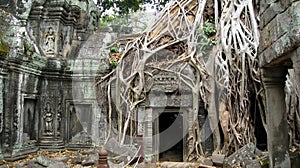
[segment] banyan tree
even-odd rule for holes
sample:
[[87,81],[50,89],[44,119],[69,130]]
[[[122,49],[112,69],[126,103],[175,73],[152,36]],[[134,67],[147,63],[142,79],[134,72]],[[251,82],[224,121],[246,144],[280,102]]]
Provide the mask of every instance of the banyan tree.
[[[255,142],[255,116],[259,114],[264,124],[264,110],[262,90],[259,76],[260,72],[257,62],[257,57],[259,38],[256,15],[252,0],[172,0],[166,6],[156,17],[153,24],[149,25],[146,30],[133,40],[128,42],[119,59],[115,59],[113,63],[118,65],[111,72],[101,76],[98,83],[100,89],[99,96],[106,97],[108,104],[108,122],[110,126],[108,132],[108,138],[112,135],[113,129],[117,130],[119,144],[124,144],[127,135],[135,137],[137,126],[133,119],[138,111],[138,106],[146,101],[152,86],[150,80],[158,73],[164,72],[174,74],[181,84],[189,88],[192,98],[193,126],[188,129],[189,133],[185,143],[190,144],[185,160],[196,159],[204,154],[201,144],[201,130],[197,116],[199,111],[199,98],[203,101],[207,116],[213,136],[214,153],[222,153],[228,155],[250,142]],[[116,98],[112,98],[111,87],[114,82]],[[113,115],[119,116],[113,123]]]

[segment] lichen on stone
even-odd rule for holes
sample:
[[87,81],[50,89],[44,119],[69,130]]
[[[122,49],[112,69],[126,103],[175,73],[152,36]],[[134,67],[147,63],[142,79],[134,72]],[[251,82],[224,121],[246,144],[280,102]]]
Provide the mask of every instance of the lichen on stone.
[[0,55],[6,55],[9,51],[9,47],[2,39],[2,33],[0,30]]

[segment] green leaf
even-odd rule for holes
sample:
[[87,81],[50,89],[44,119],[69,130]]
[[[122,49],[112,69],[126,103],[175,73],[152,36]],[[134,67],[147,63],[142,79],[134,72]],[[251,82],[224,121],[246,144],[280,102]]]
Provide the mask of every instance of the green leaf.
[[118,52],[118,48],[116,47],[111,47],[110,50],[112,52]]
[[111,65],[114,69],[118,64],[118,62],[112,61],[111,64]]

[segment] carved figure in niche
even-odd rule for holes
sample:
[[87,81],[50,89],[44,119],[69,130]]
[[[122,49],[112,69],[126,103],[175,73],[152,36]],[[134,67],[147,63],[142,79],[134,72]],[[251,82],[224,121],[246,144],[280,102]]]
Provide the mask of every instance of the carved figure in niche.
[[48,135],[52,135],[53,133],[53,113],[50,107],[50,105],[51,104],[47,103],[45,108],[44,111],[44,117],[43,115],[44,123],[45,133]]
[[52,27],[49,27],[48,31],[45,33],[45,51],[48,52],[54,52],[55,44],[54,46],[55,42],[55,35]]

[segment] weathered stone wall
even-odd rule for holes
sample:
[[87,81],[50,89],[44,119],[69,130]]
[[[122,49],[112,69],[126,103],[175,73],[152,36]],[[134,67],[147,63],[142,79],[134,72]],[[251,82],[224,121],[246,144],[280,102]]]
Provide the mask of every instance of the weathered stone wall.
[[[300,1],[296,0],[263,0],[259,2],[260,4],[260,35],[259,58],[259,64],[262,69],[262,76],[266,97],[266,116],[267,128],[268,148],[270,163],[270,167],[289,167],[296,162],[290,159],[289,142],[289,128],[287,120],[288,118],[286,110],[285,94],[284,90],[286,78],[288,71],[288,69],[293,68],[296,73],[300,72],[299,67],[299,62],[300,54],[299,50],[300,42]],[[292,85],[298,89],[300,85],[299,77],[300,73],[295,75],[297,82]]]
[[300,2],[296,0],[261,0],[260,3],[260,31],[259,62],[260,66],[268,66],[268,64],[274,64],[282,62],[282,60],[287,60],[287,54],[296,48],[300,46]]
[[[18,5],[13,1],[3,1],[0,5],[11,5],[0,12],[0,84],[0,141],[1,145],[0,156],[8,160],[14,160],[22,157],[41,148],[54,150],[64,148],[79,148],[102,144],[106,137],[106,114],[97,103],[96,97],[95,80],[99,72],[105,73],[111,70],[108,63],[109,51],[109,46],[116,38],[132,32],[132,28],[124,29],[114,29],[110,26],[103,28],[98,28],[97,17],[89,13],[97,14],[97,9],[91,0],[85,1],[72,0],[72,4],[65,0],[54,1],[46,0],[20,1]],[[53,31],[51,35],[50,28]],[[52,40],[50,44],[48,40]]]

